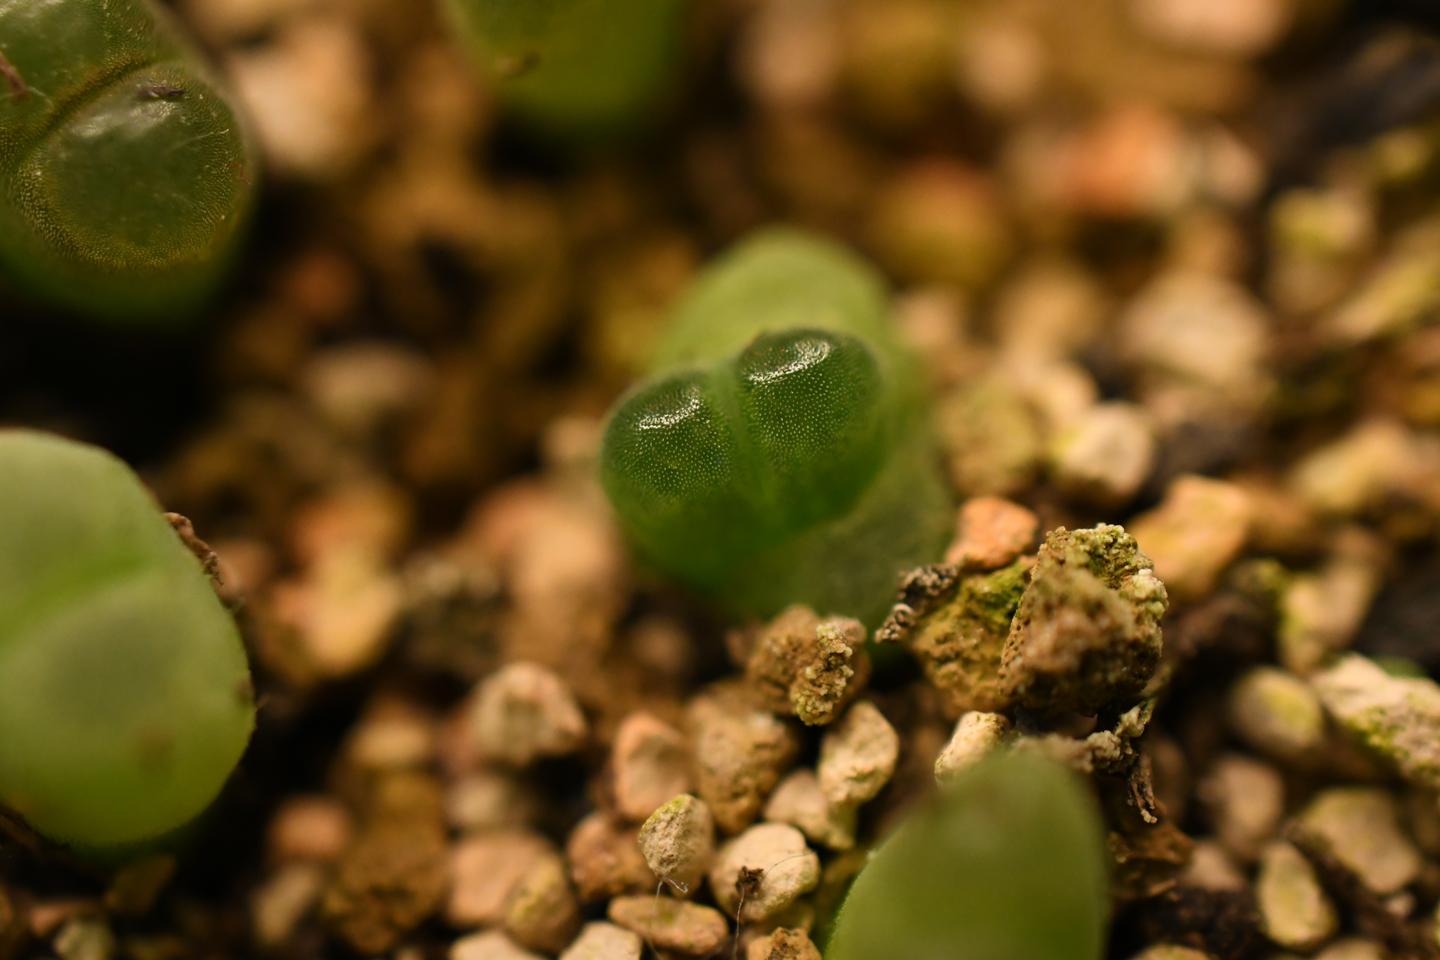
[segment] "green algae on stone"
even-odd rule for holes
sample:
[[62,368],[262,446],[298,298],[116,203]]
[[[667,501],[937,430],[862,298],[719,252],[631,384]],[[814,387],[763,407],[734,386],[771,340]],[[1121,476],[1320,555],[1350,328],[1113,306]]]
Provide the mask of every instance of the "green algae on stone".
[[151,0],[0,0],[0,60],[9,83],[0,83],[0,273],[35,297],[92,316],[150,321],[191,311],[219,281],[253,203],[255,158],[242,123],[204,65],[179,34],[168,13]]
[[767,231],[743,243],[704,273],[679,308],[658,356],[655,376],[629,392],[612,410],[601,452],[601,480],[623,526],[641,553],[658,567],[740,614],[767,616],[795,603],[872,622],[885,611],[900,571],[938,555],[950,530],[950,504],[939,475],[926,412],[923,379],[890,323],[883,285],[871,268],[844,250],[818,238],[791,231]]
[[255,717],[249,672],[237,629],[203,569],[128,467],[100,449],[35,432],[3,429],[0,433],[0,731],[0,803],[51,840],[91,850],[134,844],[173,831],[200,813],[217,794],[245,749]]
[[603,139],[628,132],[652,117],[670,88],[680,60],[683,26],[689,0],[446,0],[459,37],[494,84],[502,100],[517,115],[546,136],[565,141]]
[[1339,725],[1371,751],[1386,760],[1410,782],[1431,789],[1440,789],[1440,686],[1428,678],[1395,676],[1362,655],[1349,655],[1313,677],[1312,685],[1323,707]]
[[1108,705],[1139,697],[1159,665],[1162,647],[1160,620],[1167,607],[1167,592],[1133,539],[1122,527],[1105,524],[1072,532],[1062,527],[1048,533],[1016,611],[1004,649],[1000,675],[1005,689],[1020,704],[1039,711],[1093,713]]
[[920,661],[930,681],[939,692],[946,715],[957,718],[968,710],[993,711],[1007,707],[1011,699],[1001,683],[1000,672],[1003,652],[1011,627],[1011,622],[1026,586],[1029,563],[1027,558],[991,573],[973,574],[959,579],[951,597],[918,617],[913,627],[904,633],[901,641]]
[[989,758],[960,773],[935,802],[911,815],[874,853],[851,887],[825,954],[829,960],[1099,960],[1109,907],[1102,825],[1095,805],[1073,773],[1035,756],[1003,755]]

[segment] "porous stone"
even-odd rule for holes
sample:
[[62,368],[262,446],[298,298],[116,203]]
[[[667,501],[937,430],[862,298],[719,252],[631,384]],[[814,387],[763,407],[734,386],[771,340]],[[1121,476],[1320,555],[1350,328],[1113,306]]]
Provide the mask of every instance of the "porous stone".
[[1254,749],[1274,759],[1290,763],[1315,758],[1324,748],[1327,736],[1324,712],[1315,691],[1303,680],[1279,668],[1263,666],[1251,669],[1234,684],[1228,698],[1228,715],[1233,732]]
[[839,805],[858,805],[873,799],[888,782],[894,773],[899,754],[899,737],[882,713],[869,701],[861,701],[850,708],[835,727],[827,731],[821,742],[817,772],[821,790],[832,803]]
[[653,890],[657,879],[647,865],[638,845],[638,829],[616,820],[602,810],[583,818],[572,831],[566,845],[566,857],[570,865],[570,877],[581,900],[587,902],[605,900],[615,896]]
[[684,738],[677,730],[648,713],[634,713],[624,718],[616,732],[611,754],[616,811],[628,819],[641,822],[673,796],[690,791],[689,757]]
[[821,960],[822,956],[818,949],[803,930],[792,928],[780,928],[751,942],[746,949],[746,960]]
[[1156,446],[1153,429],[1143,409],[1129,403],[1111,402],[1098,404],[1078,416],[1055,436],[1050,446],[1050,467],[1057,484],[1072,496],[1103,504],[1121,504],[1133,498],[1150,473],[1154,463]]
[[801,768],[792,772],[779,784],[771,795],[764,810],[764,818],[769,821],[790,824],[800,829],[809,840],[834,850],[846,850],[854,847],[858,809],[855,804],[835,804],[826,796],[814,771],[808,768]]
[[1132,700],[1140,695],[1159,664],[1162,644],[1159,622],[1168,605],[1167,592],[1131,536],[1120,526],[1105,525],[1073,531],[1061,527],[1047,535],[1018,606],[1002,654],[1001,681],[1013,698],[1030,709],[1051,713],[1069,711],[1092,713],[1109,704]]
[[448,953],[449,960],[544,960],[544,958],[521,947],[500,931],[488,931],[470,935],[457,940],[451,947]]
[[783,715],[793,715],[809,726],[829,724],[864,685],[869,676],[869,662],[864,650],[866,632],[860,621],[843,617],[820,617],[808,607],[792,605],[747,638],[750,650],[745,660],[746,677],[768,710]]
[[1339,787],[1326,790],[1317,795],[1299,816],[1297,823],[1301,845],[1315,845],[1349,871],[1372,892],[1382,895],[1395,893],[1413,881],[1421,872],[1422,862],[1419,852],[1401,830],[1395,799],[1384,789],[1364,787]]
[[956,724],[951,737],[935,761],[934,772],[937,782],[946,782],[998,748],[1004,743],[1010,731],[1010,722],[1003,714],[977,711],[971,711],[964,714]]
[[1428,678],[1393,676],[1365,657],[1351,654],[1343,658],[1332,667],[1315,675],[1312,682],[1321,703],[1339,725],[1373,752],[1391,763],[1404,777],[1417,785],[1440,790],[1440,686]]
[[1249,497],[1241,487],[1224,481],[1186,474],[1172,481],[1160,505],[1134,519],[1129,529],[1154,565],[1154,570],[1172,596],[1178,599],[1195,599],[1211,593],[1224,569],[1239,556],[1248,538],[1251,514]]
[[820,877],[819,859],[806,845],[804,836],[795,827],[785,824],[763,823],[751,827],[723,846],[709,875],[711,891],[721,908],[744,922],[760,922],[776,917],[803,895],[816,887]]
[[523,946],[553,954],[569,943],[580,926],[581,919],[579,905],[568,880],[565,862],[558,854],[550,853],[540,858],[527,870],[512,890],[505,905],[504,929],[515,941]]
[[697,793],[707,803],[719,828],[726,833],[737,833],[756,818],[770,792],[793,763],[800,747],[793,728],[772,714],[729,697],[722,697],[722,702],[692,704],[692,752],[695,759]]
[[485,758],[519,766],[527,765],[541,758],[560,756],[574,752],[584,743],[587,730],[585,719],[568,687],[554,673],[533,663],[520,662],[507,665],[480,684],[469,716],[470,733],[479,752]]
[[1025,507],[1000,497],[986,496],[968,499],[957,513],[956,536],[946,551],[945,562],[972,570],[992,570],[1007,566],[1030,548],[1038,535],[1039,521],[1035,514]]
[[496,925],[504,921],[507,903],[513,891],[534,865],[554,852],[549,842],[537,834],[524,830],[503,830],[473,835],[464,839],[452,850],[450,872],[452,883],[446,913],[447,922],[460,929]]
[[1283,948],[1306,952],[1314,949],[1334,934],[1338,926],[1337,915],[1308,860],[1293,846],[1283,841],[1268,845],[1261,857],[1255,888],[1264,933],[1271,941]]
[[639,831],[638,844],[645,862],[653,873],[683,895],[692,894],[714,859],[715,823],[708,804],[692,795],[684,794],[659,807],[646,821]]
[[586,924],[577,938],[560,956],[558,960],[642,960],[643,940],[635,933],[608,922],[597,921]]
[[660,896],[634,896],[617,898],[611,901],[608,908],[609,919],[614,923],[641,936],[643,940],[662,950],[668,950],[688,956],[707,957],[719,951],[729,939],[729,928],[723,914],[713,908]]
[[1230,854],[1245,863],[1254,860],[1275,832],[1285,811],[1284,781],[1279,772],[1270,766],[1241,754],[1225,754],[1217,760],[1197,787],[1197,792],[1219,841]]

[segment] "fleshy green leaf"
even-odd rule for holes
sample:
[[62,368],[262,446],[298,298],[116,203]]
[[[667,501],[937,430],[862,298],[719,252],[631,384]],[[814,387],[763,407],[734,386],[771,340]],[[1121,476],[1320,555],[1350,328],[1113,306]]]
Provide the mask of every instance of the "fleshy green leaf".
[[242,124],[194,52],[183,42],[168,15],[150,0],[0,0],[0,56],[5,57],[7,82],[0,82],[0,268],[19,286],[51,302],[97,316],[147,320],[190,311],[217,282],[234,249],[254,198],[255,162]]
[[29,431],[0,430],[0,748],[0,802],[49,838],[88,849],[132,844],[171,831],[200,813],[218,793],[246,746],[255,716],[248,667],[235,623],[216,596],[209,579],[128,466],[97,448]]
[[560,140],[603,138],[628,131],[647,120],[666,93],[679,59],[682,23],[688,0],[447,0],[460,35],[510,107],[537,128]]
[[960,775],[937,801],[910,816],[874,854],[852,886],[826,950],[826,960],[1095,960],[1101,957],[1108,906],[1103,834],[1096,806],[1071,772],[1047,760],[1025,755],[1004,755],[988,759]]
[[939,479],[915,369],[889,327],[882,284],[864,263],[830,244],[794,232],[773,232],[748,241],[705,273],[681,307],[662,351],[661,373],[623,397],[610,418],[600,459],[603,484],[628,534],[650,561],[740,613],[766,615],[796,602],[874,620],[888,606],[900,571],[935,557],[948,531],[948,498]]

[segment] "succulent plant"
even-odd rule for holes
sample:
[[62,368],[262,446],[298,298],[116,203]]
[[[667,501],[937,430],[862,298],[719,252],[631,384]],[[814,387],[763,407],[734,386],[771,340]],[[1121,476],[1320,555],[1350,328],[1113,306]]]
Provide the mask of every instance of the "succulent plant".
[[219,279],[252,204],[255,161],[243,124],[164,10],[150,0],[0,0],[0,271],[31,295],[82,313],[131,319],[169,317],[191,310]]
[[249,670],[235,623],[214,592],[211,579],[126,464],[98,448],[31,431],[0,430],[0,732],[0,804],[47,838],[82,849],[101,850],[152,839],[185,824],[203,810],[217,794],[246,747],[255,717]]
[[564,140],[602,138],[635,128],[650,114],[664,95],[679,58],[681,33],[688,0],[447,0],[450,11],[462,40],[495,84],[506,104],[534,127],[551,136]]
[[773,230],[744,242],[705,272],[678,310],[655,363],[657,374],[622,397],[610,416],[600,459],[603,484],[625,529],[647,559],[738,613],[769,615],[794,602],[874,621],[888,607],[900,571],[937,555],[949,530],[949,504],[932,448],[922,376],[890,326],[884,285],[868,266],[841,248],[797,232]]
[[1097,960],[1101,957],[1108,912],[1106,857],[1099,811],[1074,774],[1051,761],[1027,754],[999,754],[961,772],[934,804],[909,816],[878,849],[855,880],[838,917],[825,954],[827,960],[1065,960]]

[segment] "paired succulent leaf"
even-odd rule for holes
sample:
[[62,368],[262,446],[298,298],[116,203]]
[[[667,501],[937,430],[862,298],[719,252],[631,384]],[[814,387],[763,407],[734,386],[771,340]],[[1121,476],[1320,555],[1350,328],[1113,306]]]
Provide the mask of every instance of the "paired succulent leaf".
[[934,804],[910,816],[873,855],[852,886],[826,949],[826,960],[1096,960],[1102,956],[1108,904],[1103,832],[1096,807],[1072,773],[1048,760],[1020,753],[991,757],[960,775]]
[[132,318],[168,316],[193,308],[218,280],[251,206],[256,171],[252,152],[242,124],[197,57],[182,41],[166,13],[149,0],[0,0],[0,270],[33,294],[82,313]]
[[462,38],[510,107],[541,131],[561,139],[601,138],[634,128],[650,116],[666,90],[679,58],[682,23],[688,0],[448,0],[452,17]]
[[612,412],[602,453],[602,480],[621,520],[644,554],[668,572],[712,594],[737,612],[766,614],[798,601],[822,610],[875,617],[890,600],[898,572],[935,552],[945,536],[947,502],[936,472],[914,366],[889,329],[883,285],[865,265],[835,246],[794,233],[776,232],[753,239],[727,256],[698,281],[661,349],[660,369],[674,369],[633,389]]
[[0,433],[0,804],[23,817],[34,829],[56,841],[90,849],[111,848],[153,838],[183,825],[210,803],[245,750],[255,713],[246,658],[234,622],[215,594],[208,577],[126,464],[97,448],[34,432],[3,429]]

